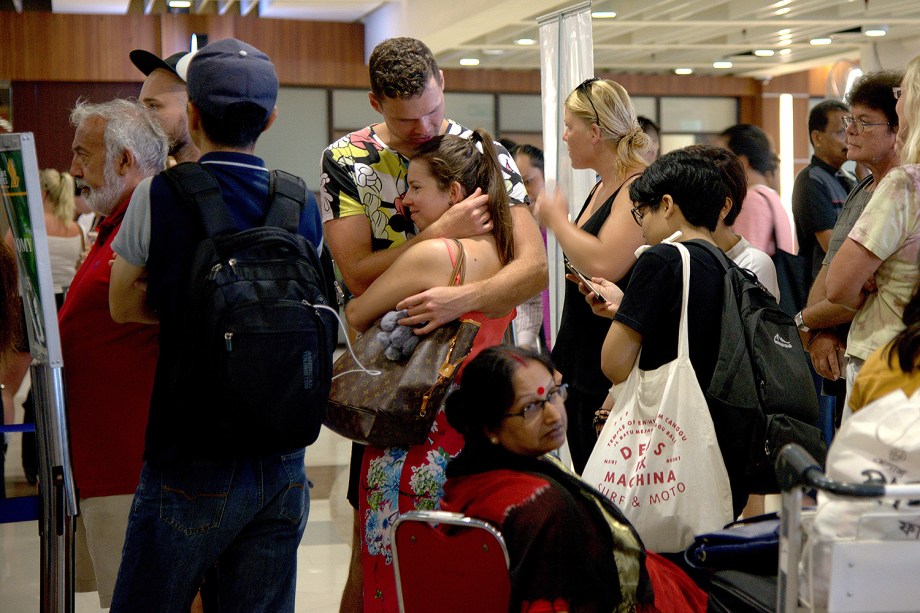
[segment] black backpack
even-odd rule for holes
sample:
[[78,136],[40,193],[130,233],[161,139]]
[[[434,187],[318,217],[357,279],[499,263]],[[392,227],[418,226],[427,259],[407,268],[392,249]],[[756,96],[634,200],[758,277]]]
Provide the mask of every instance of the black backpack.
[[190,424],[207,427],[204,446],[233,455],[267,453],[307,446],[316,440],[325,413],[332,372],[332,357],[337,341],[337,326],[326,278],[316,247],[298,233],[300,215],[306,200],[306,186],[300,178],[282,171],[271,171],[270,204],[264,225],[239,232],[233,223],[214,177],[201,164],[191,163],[175,166],[164,173],[173,190],[198,211],[207,236],[197,247],[189,274],[187,312],[183,318],[180,356],[171,381],[181,395],[208,399],[191,408]]
[[778,450],[788,442],[800,443],[822,464],[826,455],[826,446],[816,425],[818,413],[817,395],[796,326],[791,317],[781,309],[776,300],[759,282],[753,273],[739,267],[713,246],[703,241],[695,241],[707,248],[723,265],[725,272],[719,355],[711,382],[706,392],[727,470],[742,479],[748,493],[778,493],[773,466]]

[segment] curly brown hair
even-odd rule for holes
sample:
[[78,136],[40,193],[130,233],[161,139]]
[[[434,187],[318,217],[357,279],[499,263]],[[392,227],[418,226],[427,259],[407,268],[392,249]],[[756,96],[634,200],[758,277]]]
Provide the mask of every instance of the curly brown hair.
[[369,72],[372,93],[379,99],[392,98],[409,99],[419,95],[424,91],[433,76],[440,85],[440,70],[430,49],[422,41],[409,37],[398,37],[385,40],[376,46],[369,59]]

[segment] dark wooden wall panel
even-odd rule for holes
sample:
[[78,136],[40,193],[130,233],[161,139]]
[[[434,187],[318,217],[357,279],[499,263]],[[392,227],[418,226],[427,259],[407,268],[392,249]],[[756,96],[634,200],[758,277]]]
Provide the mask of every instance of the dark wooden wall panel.
[[136,97],[140,90],[140,83],[79,83],[57,82],[13,82],[12,115],[14,129],[18,132],[33,132],[35,136],[39,168],[51,167],[67,171],[71,163],[71,147],[74,131],[69,122],[69,115],[78,99],[83,98],[90,102],[104,102],[117,97]]

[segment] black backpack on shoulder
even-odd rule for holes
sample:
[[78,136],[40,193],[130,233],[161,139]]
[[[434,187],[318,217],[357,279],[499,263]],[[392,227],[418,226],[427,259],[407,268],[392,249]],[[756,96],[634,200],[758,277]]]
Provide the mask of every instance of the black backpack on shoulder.
[[191,410],[204,412],[190,421],[207,426],[207,446],[235,455],[267,453],[307,446],[316,440],[324,416],[331,381],[333,352],[337,341],[337,326],[323,268],[315,246],[298,233],[300,216],[306,200],[306,187],[301,178],[278,170],[271,172],[269,209],[263,225],[240,231],[232,221],[215,178],[199,163],[187,163],[168,169],[164,175],[175,192],[198,211],[207,236],[197,247],[190,271],[181,350],[173,382],[180,389],[204,390],[207,400]]
[[748,493],[775,493],[779,491],[773,468],[776,455],[783,445],[792,441],[801,445],[822,464],[826,455],[826,446],[816,425],[818,413],[817,395],[795,323],[750,271],[740,268],[715,247],[703,241],[695,241],[707,248],[721,263],[725,271],[719,354],[712,380],[706,394],[717,430],[723,430],[719,442],[729,473],[742,474]]

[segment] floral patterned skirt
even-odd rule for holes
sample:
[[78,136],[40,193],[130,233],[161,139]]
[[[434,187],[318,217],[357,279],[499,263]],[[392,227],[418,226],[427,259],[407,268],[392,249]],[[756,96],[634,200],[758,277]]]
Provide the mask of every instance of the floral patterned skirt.
[[460,451],[463,445],[463,436],[448,424],[442,407],[425,443],[410,447],[392,447],[384,449],[368,446],[365,451],[362,465],[359,508],[361,523],[362,558],[364,581],[364,613],[394,613],[398,611],[395,576],[390,545],[392,523],[399,514],[412,510],[434,510],[440,508],[447,462]]

